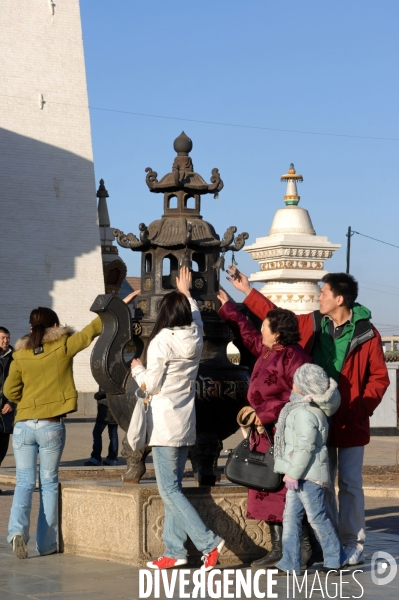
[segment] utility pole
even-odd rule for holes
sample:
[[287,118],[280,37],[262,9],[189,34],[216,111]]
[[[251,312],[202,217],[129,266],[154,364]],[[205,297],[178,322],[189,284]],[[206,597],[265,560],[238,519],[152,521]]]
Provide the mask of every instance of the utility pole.
[[346,234],[347,238],[347,246],[346,265],[346,273],[349,274],[350,272],[350,244],[351,238],[353,234],[351,230],[351,226],[349,226],[348,229],[348,233]]

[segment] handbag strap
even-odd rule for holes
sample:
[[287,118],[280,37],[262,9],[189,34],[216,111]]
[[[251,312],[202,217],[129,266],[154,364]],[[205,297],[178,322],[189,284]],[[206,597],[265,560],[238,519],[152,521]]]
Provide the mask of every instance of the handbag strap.
[[267,426],[264,426],[264,431],[269,442],[271,447],[274,447],[274,444],[267,429]]
[[[271,447],[274,447],[274,443],[272,439],[271,438],[266,426],[264,426],[264,431],[267,438],[269,442]],[[248,433],[247,437],[248,441],[249,441],[251,434],[254,428],[254,425],[250,425],[252,426],[248,427]]]

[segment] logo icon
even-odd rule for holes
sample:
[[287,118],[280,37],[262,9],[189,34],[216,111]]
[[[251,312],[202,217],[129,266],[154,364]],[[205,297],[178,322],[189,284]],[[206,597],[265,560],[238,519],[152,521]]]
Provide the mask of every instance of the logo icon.
[[372,555],[371,562],[371,578],[373,583],[377,585],[388,585],[396,577],[398,569],[397,563],[392,555],[383,551],[377,551]]

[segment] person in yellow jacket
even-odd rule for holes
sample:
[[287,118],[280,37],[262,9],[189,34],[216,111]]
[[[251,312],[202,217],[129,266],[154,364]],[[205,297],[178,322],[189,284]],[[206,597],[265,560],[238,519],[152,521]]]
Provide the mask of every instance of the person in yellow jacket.
[[[73,359],[76,354],[89,346],[95,337],[101,333],[102,327],[101,319],[97,317],[77,334],[71,327],[61,327],[56,313],[50,308],[40,307],[31,311],[30,318],[31,333],[16,342],[9,374],[4,385],[4,395],[17,406],[13,436],[13,447],[16,465],[16,485],[10,517],[7,540],[13,547],[14,555],[21,559],[27,558],[32,497],[36,482],[37,454],[40,456],[39,484],[40,492],[40,506],[37,526],[36,547],[41,556],[57,552],[58,515],[58,470],[65,442],[65,428],[62,417],[77,410],[77,393],[73,378]],[[123,300],[128,304],[139,292],[134,292]]]

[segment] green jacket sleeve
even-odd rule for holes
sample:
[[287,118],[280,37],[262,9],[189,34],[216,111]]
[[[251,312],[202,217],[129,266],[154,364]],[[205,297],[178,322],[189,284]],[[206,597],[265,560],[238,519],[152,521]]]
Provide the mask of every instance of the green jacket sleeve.
[[294,445],[294,451],[291,458],[290,465],[286,473],[290,477],[297,480],[301,479],[308,467],[313,455],[318,432],[318,422],[310,412],[300,410],[296,416],[295,414],[294,429],[295,440]]
[[21,400],[22,394],[22,390],[24,385],[22,381],[21,371],[15,358],[11,363],[9,373],[6,379],[4,384],[3,393],[9,402],[17,403]]
[[67,346],[67,354],[72,357],[89,346],[92,342],[94,338],[100,334],[102,330],[102,323],[100,317],[96,317],[93,321],[79,332],[75,333],[67,339],[66,348]]

